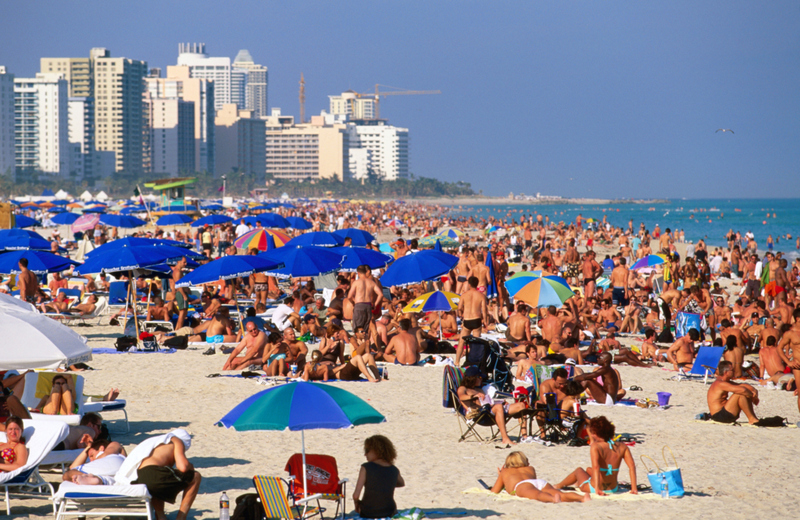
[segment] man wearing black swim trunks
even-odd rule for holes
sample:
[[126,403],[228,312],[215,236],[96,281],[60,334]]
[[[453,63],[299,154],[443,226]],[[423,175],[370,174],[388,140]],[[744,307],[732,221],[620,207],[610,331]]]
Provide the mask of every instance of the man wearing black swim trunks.
[[459,366],[464,346],[464,337],[469,335],[477,337],[480,337],[482,328],[488,319],[487,302],[486,296],[477,290],[478,282],[478,278],[472,275],[468,280],[468,290],[463,293],[459,302],[459,306],[458,310],[462,318],[462,329],[456,353],[455,365]]
[[727,424],[734,423],[738,418],[741,412],[745,414],[750,424],[755,424],[759,421],[754,412],[753,406],[759,404],[758,392],[752,385],[730,382],[733,375],[733,367],[730,361],[721,361],[718,365],[716,379],[707,392],[707,400],[712,420]]

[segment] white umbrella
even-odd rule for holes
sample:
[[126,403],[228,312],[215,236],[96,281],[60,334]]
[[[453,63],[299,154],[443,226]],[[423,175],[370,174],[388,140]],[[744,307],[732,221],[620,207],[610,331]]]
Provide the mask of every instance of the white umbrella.
[[7,295],[0,294],[0,337],[5,338],[0,359],[0,370],[20,370],[40,368],[55,369],[61,364],[69,365],[91,360],[91,348],[86,343],[85,338],[55,320],[26,308],[27,304]]

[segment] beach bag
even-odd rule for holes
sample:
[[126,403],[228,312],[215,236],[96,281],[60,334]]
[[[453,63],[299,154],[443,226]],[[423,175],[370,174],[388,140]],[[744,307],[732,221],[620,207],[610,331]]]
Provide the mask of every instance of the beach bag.
[[179,350],[184,350],[188,348],[188,336],[176,336],[172,337],[169,337],[164,340],[162,344],[165,348],[173,348]]
[[128,351],[129,349],[137,344],[137,339],[132,336],[122,336],[116,340],[115,345],[116,350],[122,352]]
[[[654,493],[658,495],[662,494],[662,481],[666,476],[666,481],[668,488],[668,497],[680,498],[683,497],[685,492],[681,471],[678,465],[673,452],[666,444],[662,449],[662,455],[664,462],[664,468],[662,469],[655,460],[648,456],[644,455],[641,456],[642,463],[647,471],[648,480]],[[666,458],[666,450],[669,450],[673,460],[674,465],[670,466]],[[650,459],[656,470],[648,468],[645,458]]]
[[259,500],[259,497],[257,493],[247,493],[236,497],[236,505],[231,520],[261,520],[264,511]]

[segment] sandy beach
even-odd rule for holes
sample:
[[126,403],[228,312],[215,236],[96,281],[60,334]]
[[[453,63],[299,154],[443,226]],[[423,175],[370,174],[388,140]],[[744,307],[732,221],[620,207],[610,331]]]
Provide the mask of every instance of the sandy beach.
[[[673,450],[683,474],[687,496],[679,500],[664,501],[651,495],[596,498],[587,504],[551,505],[476,492],[479,478],[491,485],[509,450],[472,442],[458,443],[459,427],[452,410],[442,407],[442,368],[433,367],[389,367],[389,380],[376,384],[363,382],[333,383],[362,397],[387,417],[386,423],[345,430],[318,430],[306,432],[307,452],[330,454],[338,459],[340,476],[354,482],[363,459],[362,446],[364,438],[381,432],[396,444],[399,455],[397,463],[408,485],[396,494],[399,509],[418,507],[435,513],[431,518],[531,518],[557,519],[566,513],[580,518],[645,516],[655,518],[689,517],[743,519],[756,515],[791,517],[795,502],[785,496],[798,480],[795,461],[800,457],[796,428],[767,429],[696,422],[694,416],[706,410],[706,387],[702,383],[670,380],[676,374],[665,368],[637,368],[618,366],[626,389],[635,384],[643,390],[630,392],[630,397],[656,399],[656,392],[672,393],[669,409],[587,406],[589,416],[605,415],[616,425],[617,433],[636,434],[643,442],[632,447],[639,484],[649,483],[639,456],[647,455],[661,462],[662,447],[667,445]],[[103,393],[111,386],[122,388],[131,423],[131,434],[111,434],[129,448],[150,436],[183,427],[194,436],[188,456],[204,477],[193,511],[195,518],[218,518],[218,496],[225,490],[231,499],[253,490],[251,477],[259,474],[287,476],[283,469],[289,457],[300,450],[299,432],[238,432],[213,425],[243,399],[268,387],[240,377],[206,377],[221,370],[225,355],[204,356],[200,347],[169,354],[137,354],[95,355],[90,364],[95,370],[84,373],[87,393]],[[519,447],[529,458],[539,477],[555,483],[576,468],[590,465],[588,448],[523,444]],[[780,415],[798,422],[796,399],[789,392],[762,390],[758,416]],[[121,328],[104,325],[76,328],[94,348],[111,347]],[[44,518],[53,513],[49,502],[37,499],[14,499],[12,517]],[[626,346],[642,341],[640,336],[623,336]],[[59,482],[59,472],[44,472],[45,480]],[[620,480],[629,482],[628,470],[622,465]],[[176,506],[166,508],[171,519],[178,510]],[[111,413],[105,419],[112,421],[122,415]],[[352,501],[348,495],[348,513],[352,513]]]

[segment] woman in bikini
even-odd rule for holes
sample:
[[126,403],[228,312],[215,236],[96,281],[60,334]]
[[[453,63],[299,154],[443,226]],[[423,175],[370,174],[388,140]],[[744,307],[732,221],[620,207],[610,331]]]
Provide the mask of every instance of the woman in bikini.
[[71,376],[57,375],[52,380],[52,389],[50,394],[42,398],[37,407],[43,414],[52,415],[70,415],[75,414],[75,393]]
[[5,421],[6,443],[0,443],[0,472],[10,472],[22,467],[27,463],[28,455],[28,451],[24,444],[25,440],[22,436],[24,426],[22,420],[16,416],[11,416]]
[[548,503],[575,502],[585,502],[591,500],[588,491],[583,495],[571,492],[563,492],[555,488],[544,480],[536,478],[536,471],[530,464],[525,454],[519,451],[514,451],[508,455],[502,468],[498,468],[498,477],[490,492],[499,493],[505,488],[512,495]]
[[615,436],[615,427],[603,415],[590,420],[589,426],[591,466],[585,469],[579,467],[569,475],[554,488],[561,489],[567,486],[574,486],[585,492],[595,493],[601,496],[608,494],[619,493],[618,474],[623,459],[628,466],[631,483],[631,494],[638,494],[635,465],[632,455],[627,445],[613,440]]

